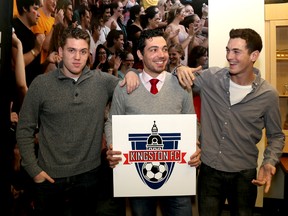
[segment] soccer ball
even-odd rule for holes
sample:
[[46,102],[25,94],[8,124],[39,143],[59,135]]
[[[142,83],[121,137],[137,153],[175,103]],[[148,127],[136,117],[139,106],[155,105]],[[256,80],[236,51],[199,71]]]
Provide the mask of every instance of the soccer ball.
[[142,171],[143,175],[147,181],[155,183],[160,182],[166,177],[168,171],[168,167],[166,163],[164,162],[146,162],[148,163],[144,163],[142,167]]

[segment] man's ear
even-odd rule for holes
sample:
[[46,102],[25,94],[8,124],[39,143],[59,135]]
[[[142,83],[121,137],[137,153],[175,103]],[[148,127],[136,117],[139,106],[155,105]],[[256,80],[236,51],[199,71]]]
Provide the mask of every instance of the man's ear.
[[61,58],[63,58],[63,50],[61,46],[58,48],[58,53]]
[[140,60],[143,60],[143,56],[140,50],[137,50],[137,55]]
[[258,58],[260,54],[258,50],[255,51],[250,54],[250,57],[252,62],[256,62],[256,61]]

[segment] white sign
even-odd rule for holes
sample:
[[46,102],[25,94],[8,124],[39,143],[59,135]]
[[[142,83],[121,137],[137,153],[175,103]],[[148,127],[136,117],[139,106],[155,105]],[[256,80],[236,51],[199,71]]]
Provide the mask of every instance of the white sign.
[[122,161],[113,169],[114,185],[114,197],[120,197],[149,196],[171,196],[192,195],[196,195],[196,168],[188,165],[191,155],[196,151],[197,125],[196,114],[182,114],[178,115],[112,115],[113,149],[122,152]]

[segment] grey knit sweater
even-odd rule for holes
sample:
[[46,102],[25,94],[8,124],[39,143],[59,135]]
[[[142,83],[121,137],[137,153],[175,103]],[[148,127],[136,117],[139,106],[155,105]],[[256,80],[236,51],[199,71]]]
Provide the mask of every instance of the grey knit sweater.
[[151,94],[145,87],[142,83],[140,85],[135,91],[129,94],[121,88],[118,85],[115,90],[110,111],[108,120],[105,124],[105,132],[107,141],[107,145],[112,144],[112,115],[126,115],[149,114],[194,114],[195,112],[193,102],[192,94],[183,89],[179,84],[177,78],[169,73],[166,73],[166,77],[163,85],[160,91],[155,95]]
[[[83,173],[92,170],[100,165],[100,159],[104,121],[104,112],[107,102],[112,96],[119,79],[114,76],[98,71],[92,71],[87,68],[82,73],[77,82],[63,75],[60,69],[38,76],[31,85],[25,98],[20,114],[20,118],[17,129],[17,139],[22,159],[22,164],[32,178],[44,170],[49,175],[54,178],[67,177]],[[34,150],[34,138],[33,133],[37,126],[39,126],[39,146],[38,159],[35,155]]]

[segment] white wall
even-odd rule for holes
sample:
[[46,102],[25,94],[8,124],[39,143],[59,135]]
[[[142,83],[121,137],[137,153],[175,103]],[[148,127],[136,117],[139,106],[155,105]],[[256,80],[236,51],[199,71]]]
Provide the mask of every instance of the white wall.
[[[209,0],[209,66],[227,66],[227,62],[225,56],[225,50],[229,37],[229,31],[233,28],[252,28],[258,32],[261,36],[263,40],[263,46],[265,40],[264,17],[264,0]],[[260,58],[255,66],[259,68],[262,74],[262,77],[265,77],[265,46],[261,53]]]
[[[222,67],[227,66],[227,63],[225,55],[226,53],[226,46],[229,39],[229,31],[233,28],[251,28],[257,31],[261,35],[263,42],[263,46],[265,45],[264,12],[264,0],[209,0],[209,66],[217,66]],[[261,72],[261,76],[265,79],[265,47],[263,47],[260,57],[256,63],[255,62],[255,67],[259,68]],[[261,207],[263,206],[263,188],[258,188],[258,196],[256,206]],[[265,140],[264,138],[258,145],[260,153],[260,159],[258,164],[261,164]]]

